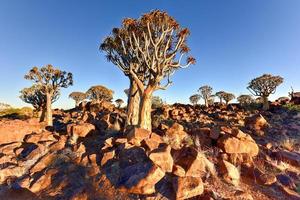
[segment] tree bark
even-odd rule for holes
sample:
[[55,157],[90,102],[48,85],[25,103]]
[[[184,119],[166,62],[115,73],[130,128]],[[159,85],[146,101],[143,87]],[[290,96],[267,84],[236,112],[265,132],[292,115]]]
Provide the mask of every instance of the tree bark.
[[263,110],[269,110],[269,106],[268,97],[266,96],[261,97],[263,98]]
[[45,122],[46,120],[46,110],[45,106],[42,106],[38,112],[38,117],[40,120],[40,122]]
[[209,99],[204,99],[205,103],[205,107],[209,107],[208,100]]
[[130,85],[128,97],[127,108],[127,123],[126,121],[127,126],[130,125],[138,125],[139,117],[140,96],[140,91],[139,93],[138,88],[136,82],[130,79]]
[[52,102],[51,101],[52,97],[52,93],[51,92],[47,92],[49,93],[46,93],[46,121],[48,126],[53,126],[52,111],[52,105],[51,107]]
[[143,95],[140,104],[139,121],[138,127],[146,129],[150,131],[152,130],[151,117],[151,113],[152,107],[151,109],[152,103],[152,95],[153,91],[149,90],[146,89],[146,90]]

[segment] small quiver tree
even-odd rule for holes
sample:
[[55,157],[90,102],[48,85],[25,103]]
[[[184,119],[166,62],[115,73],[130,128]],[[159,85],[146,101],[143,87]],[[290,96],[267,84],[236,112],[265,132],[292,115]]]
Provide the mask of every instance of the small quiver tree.
[[51,65],[47,65],[39,69],[38,67],[34,67],[25,75],[25,79],[30,80],[31,80],[41,87],[41,91],[46,95],[46,121],[48,126],[52,126],[53,124],[52,113],[52,99],[55,93],[60,91],[60,88],[66,88],[73,84],[73,77],[71,72],[67,73],[66,71],[62,71],[56,68],[55,68]]
[[100,103],[103,101],[111,102],[113,98],[114,91],[109,89],[104,86],[100,85],[95,85],[97,86],[92,86],[86,93],[86,97],[92,101],[94,101]]
[[231,93],[227,93],[227,92],[223,94],[223,98],[226,104],[227,106],[228,104],[231,100],[235,99],[235,95]]
[[197,105],[200,100],[200,95],[199,94],[195,94],[191,96],[190,95],[189,99],[192,105],[195,105],[193,106]]
[[209,85],[205,85],[201,87],[198,90],[199,94],[200,92],[200,97],[204,100],[205,106],[206,107],[210,106],[209,105],[209,99],[211,98],[212,94],[212,87],[208,86]]
[[75,102],[75,107],[78,107],[81,102],[86,99],[86,93],[80,92],[73,92],[69,94],[69,98],[72,98]]
[[254,102],[254,100],[251,95],[241,95],[237,97],[237,99],[241,106],[246,107],[244,106],[248,106]]
[[[40,122],[41,122],[45,121],[46,107],[46,95],[43,91],[43,88],[39,85],[35,84],[28,88],[25,88],[20,91],[21,95],[19,96],[21,100],[22,100],[26,103],[30,104],[33,106],[34,110],[37,114],[38,118],[40,118]],[[57,100],[58,100],[60,94],[59,91],[55,91],[50,102],[53,103]]]
[[221,91],[217,92],[216,92],[215,96],[217,96],[218,97],[220,101],[219,101],[221,105],[223,104],[224,94],[227,92]]
[[247,88],[253,95],[257,96],[262,97],[263,103],[263,110],[268,110],[269,108],[269,106],[268,97],[276,92],[276,88],[282,83],[283,83],[283,78],[279,76],[274,76],[270,74],[265,74],[261,76],[254,79],[250,81]]

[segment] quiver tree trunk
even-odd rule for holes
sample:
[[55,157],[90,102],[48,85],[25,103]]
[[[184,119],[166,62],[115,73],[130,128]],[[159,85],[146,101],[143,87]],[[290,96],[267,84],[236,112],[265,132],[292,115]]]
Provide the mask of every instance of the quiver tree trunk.
[[208,99],[204,99],[205,105],[205,107],[209,107]]
[[52,93],[50,92],[49,91],[46,95],[46,121],[48,126],[53,126],[52,112],[52,108],[51,106],[52,102],[51,98],[52,100]]
[[263,110],[269,110],[269,106],[268,97],[266,96],[264,96],[262,97],[263,101]]
[[150,91],[146,90],[142,96],[140,104],[139,121],[138,126],[141,128],[143,128],[151,131],[152,127],[151,122],[152,99],[152,95],[153,91]]
[[37,117],[39,118],[40,122],[45,122],[46,112],[45,106],[43,106],[37,110]]
[[140,91],[139,93],[137,85],[133,80],[130,80],[130,86],[128,95],[127,110],[127,120],[126,124],[129,125],[138,125],[139,117],[140,96]]

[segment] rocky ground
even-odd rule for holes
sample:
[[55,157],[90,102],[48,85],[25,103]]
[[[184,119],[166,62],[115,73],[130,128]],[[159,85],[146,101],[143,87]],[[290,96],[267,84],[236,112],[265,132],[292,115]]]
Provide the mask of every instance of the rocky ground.
[[153,111],[153,132],[132,127],[124,130],[125,116],[124,110],[116,108],[107,102],[103,104],[89,104],[73,110],[67,111],[58,110],[54,111],[55,123],[54,127],[46,127],[35,119],[22,120],[0,119],[0,199],[71,199],[75,200],[96,199],[201,199],[209,200],[232,199],[256,200],[283,199],[300,199],[300,113],[291,112],[278,105],[273,105],[269,112],[260,112],[256,110],[246,111],[237,105],[221,106],[216,106],[208,108],[178,104],[163,107]]

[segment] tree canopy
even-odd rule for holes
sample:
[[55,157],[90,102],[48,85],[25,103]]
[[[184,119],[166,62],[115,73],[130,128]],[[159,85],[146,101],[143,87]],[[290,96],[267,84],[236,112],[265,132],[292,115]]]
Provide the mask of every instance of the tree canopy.
[[100,85],[95,85],[97,86],[92,86],[86,93],[88,99],[98,101],[111,101],[113,98],[114,91],[109,89],[104,86]]

